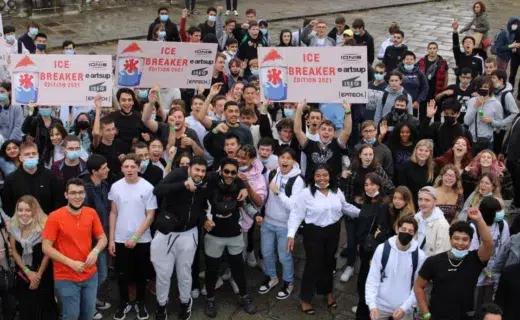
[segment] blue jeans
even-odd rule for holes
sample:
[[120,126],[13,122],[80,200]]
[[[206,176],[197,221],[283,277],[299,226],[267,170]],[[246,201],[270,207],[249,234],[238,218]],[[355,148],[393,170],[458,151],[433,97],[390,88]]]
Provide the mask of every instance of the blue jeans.
[[279,260],[283,268],[283,280],[287,282],[293,282],[294,268],[293,263],[292,254],[287,252],[286,248],[287,244],[287,235],[288,229],[286,228],[277,226],[264,222],[261,228],[261,249],[265,266],[265,275],[272,277],[277,277],[275,255],[275,248],[277,247]]
[[108,275],[108,254],[106,249],[105,249],[98,254],[97,264],[98,282],[98,289],[104,283]]
[[89,279],[82,282],[75,282],[68,280],[55,280],[55,287],[62,303],[62,320],[91,320],[96,312],[96,300],[98,284],[98,274],[96,273]]

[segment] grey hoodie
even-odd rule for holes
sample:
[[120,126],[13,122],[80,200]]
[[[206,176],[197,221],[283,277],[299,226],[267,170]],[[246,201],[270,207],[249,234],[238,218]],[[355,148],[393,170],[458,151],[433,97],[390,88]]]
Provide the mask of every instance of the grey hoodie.
[[[474,142],[476,142],[479,137],[484,138],[489,138],[491,143],[493,140],[493,130],[502,128],[498,121],[502,121],[503,117],[503,112],[501,104],[493,95],[492,97],[479,107],[479,110],[483,110],[484,116],[490,117],[494,120],[490,125],[481,121],[479,115],[477,115],[477,109],[475,105],[479,97],[472,97],[467,103],[467,110],[464,119],[464,123],[469,129],[472,135]],[[475,129],[479,132],[477,137]],[[475,127],[475,119],[477,121]]]
[[[397,91],[393,91],[389,85],[385,90],[388,94],[384,107],[382,104],[383,94],[379,100],[378,100],[374,117],[374,122],[378,125],[382,118],[390,113],[395,104],[395,101],[397,97],[403,94],[404,87]],[[407,108],[409,114],[413,114],[413,110],[412,99],[409,93],[407,96],[408,102]]]
[[512,235],[507,243],[503,245],[497,256],[494,264],[492,270],[492,274],[493,282],[497,283],[504,268],[511,265],[520,263],[520,234]]
[[500,91],[495,93],[495,97],[502,105],[502,96],[506,91],[506,94],[503,100],[506,105],[502,106],[509,114],[507,117],[501,120],[494,120],[492,125],[495,127],[499,127],[503,130],[506,130],[513,121],[516,116],[519,112],[517,104],[515,99],[513,95],[513,89],[511,84],[507,81],[505,88]]

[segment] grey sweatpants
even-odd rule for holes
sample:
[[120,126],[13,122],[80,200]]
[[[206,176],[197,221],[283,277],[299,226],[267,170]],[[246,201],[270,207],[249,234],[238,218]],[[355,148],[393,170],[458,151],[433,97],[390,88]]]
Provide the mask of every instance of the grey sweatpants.
[[175,266],[180,300],[183,304],[189,302],[191,296],[192,282],[191,270],[193,261],[197,246],[198,232],[196,227],[182,233],[173,232],[165,235],[157,231],[151,243],[151,261],[156,272],[156,294],[159,305],[164,306],[167,302],[170,289],[171,277]]

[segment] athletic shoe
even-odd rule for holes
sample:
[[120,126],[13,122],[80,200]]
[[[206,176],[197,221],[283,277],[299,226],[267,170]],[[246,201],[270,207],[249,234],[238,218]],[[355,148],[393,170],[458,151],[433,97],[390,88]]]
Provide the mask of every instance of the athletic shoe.
[[353,313],[357,313],[357,306],[355,306],[351,308],[351,310]]
[[131,311],[132,307],[128,302],[120,302],[117,310],[113,317],[114,320],[121,320],[125,319],[127,313]]
[[110,308],[111,306],[111,304],[105,301],[97,300],[96,301],[96,309],[99,310],[106,310]]
[[293,290],[294,287],[292,283],[284,281],[283,287],[282,288],[277,294],[277,299],[282,300],[288,298]]
[[249,266],[249,267],[253,268],[257,266],[257,261],[253,250],[252,252],[248,252],[247,255],[246,261]]
[[340,278],[340,281],[343,282],[348,282],[349,278],[350,279],[354,272],[354,268],[350,266],[348,266],[342,274]]
[[[239,14],[237,10],[234,10],[233,12],[235,16],[238,16]],[[520,100],[520,99],[519,98],[519,100]]]
[[149,314],[145,306],[143,301],[138,301],[135,305],[135,310],[137,314],[138,319],[141,320],[145,320],[149,318]]
[[267,293],[275,286],[279,283],[278,278],[276,277],[274,278],[267,276],[266,275],[265,280],[258,290],[258,293],[262,294],[266,294]]
[[92,319],[94,320],[98,320],[103,319],[103,315],[99,312],[96,311],[96,312],[93,317]]
[[193,303],[193,299],[190,298],[189,302],[187,303],[180,303],[179,320],[189,320],[191,316],[191,311]]
[[192,290],[191,292],[191,296],[194,300],[195,299],[199,298],[200,294],[200,290],[197,288],[196,288]]
[[215,285],[215,290],[219,288],[224,284],[222,276],[221,278],[220,276],[217,280],[216,284]]
[[203,296],[207,296],[207,292],[205,284],[200,291],[200,292]]
[[214,299],[214,298],[212,299],[208,299],[206,300],[205,313],[209,318],[214,318],[217,316],[217,312],[216,303]]
[[226,10],[225,14],[227,17],[230,13],[230,10]]
[[239,288],[237,284],[236,283],[233,278],[230,278],[229,282],[231,286],[234,293],[237,294],[239,293]]
[[231,277],[231,272],[230,268],[227,268],[224,273],[223,275],[222,273],[221,279],[225,281],[228,281]]
[[238,304],[243,307],[243,310],[247,313],[251,315],[256,313],[257,311],[256,307],[253,303],[253,301],[251,295],[247,294],[247,295],[240,297],[239,296]]
[[157,305],[155,317],[156,320],[167,320],[167,304],[163,305],[165,306],[160,306],[157,302]]

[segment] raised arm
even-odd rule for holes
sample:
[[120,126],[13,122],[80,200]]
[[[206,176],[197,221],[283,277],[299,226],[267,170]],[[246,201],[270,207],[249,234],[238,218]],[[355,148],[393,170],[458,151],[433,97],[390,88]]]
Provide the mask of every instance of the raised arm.
[[221,49],[225,49],[224,29],[222,18],[223,7],[218,5],[217,9],[217,13],[215,30],[217,39]]
[[221,83],[216,83],[211,86],[210,91],[205,101],[204,102],[202,107],[196,115],[196,119],[208,130],[210,130],[212,126],[212,120],[207,116],[207,112],[211,103],[212,99],[219,93],[221,88],[223,84]]
[[351,104],[349,103],[344,102],[343,105],[344,110],[345,114],[343,126],[343,129],[338,137],[338,144],[342,147],[346,147],[346,145],[352,130],[352,121]]
[[97,95],[94,101],[95,105],[95,117],[92,134],[93,136],[93,142],[92,142],[94,149],[98,147],[101,140],[101,131],[100,127],[101,109],[102,108],[101,103],[101,95]]
[[294,118],[294,133],[299,143],[302,147],[306,145],[307,141],[307,137],[305,133],[302,128],[302,117],[303,109],[306,105],[306,100],[302,101],[304,102],[298,103],[296,111]]

